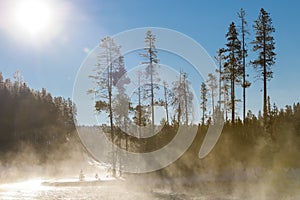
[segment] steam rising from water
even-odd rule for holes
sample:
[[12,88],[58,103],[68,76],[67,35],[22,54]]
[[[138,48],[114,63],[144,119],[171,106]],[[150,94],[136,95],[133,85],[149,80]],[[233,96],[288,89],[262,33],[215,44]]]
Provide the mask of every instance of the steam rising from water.
[[[246,164],[234,161],[234,156],[230,157],[231,152],[229,147],[233,145],[233,141],[228,140],[225,133],[211,154],[206,158],[199,161],[196,154],[189,152],[181,157],[177,162],[158,172],[137,175],[131,174],[124,174],[124,180],[92,186],[60,187],[43,186],[42,182],[78,180],[79,171],[83,169],[87,180],[95,180],[95,172],[103,181],[109,173],[106,166],[96,162],[87,155],[78,143],[60,147],[53,155],[49,155],[50,160],[41,163],[34,149],[27,145],[23,144],[21,153],[11,153],[5,156],[11,161],[0,165],[0,199],[122,199],[231,199],[260,199],[264,200],[283,199],[300,199],[300,168],[294,168],[282,167],[283,161],[292,161],[297,158],[292,152],[293,141],[287,140],[281,143],[279,149],[269,161],[261,157],[264,151],[271,149],[265,141],[258,141],[252,152],[247,152],[248,158]],[[57,159],[62,152],[68,159]],[[194,146],[202,141],[196,138]]]

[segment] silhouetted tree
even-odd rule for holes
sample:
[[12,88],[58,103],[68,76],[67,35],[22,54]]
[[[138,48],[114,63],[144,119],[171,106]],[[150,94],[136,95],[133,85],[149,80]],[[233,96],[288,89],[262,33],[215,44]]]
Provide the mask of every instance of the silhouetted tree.
[[222,107],[221,109],[222,99],[221,97],[222,93],[222,83],[223,71],[223,67],[224,55],[223,55],[225,51],[224,48],[220,48],[217,53],[217,56],[215,56],[216,61],[217,61],[219,66],[218,70],[215,71],[219,74],[219,86],[218,84],[219,89],[219,93],[218,96],[219,94],[218,105],[219,111],[221,111]]
[[204,125],[205,117],[205,113],[207,109],[207,95],[208,89],[207,91],[206,84],[203,82],[202,81],[201,88],[201,94],[200,99],[201,97],[201,102],[200,106],[202,110],[202,125]]
[[225,56],[226,61],[224,67],[224,71],[223,76],[225,80],[230,82],[230,88],[231,104],[230,102],[231,108],[231,119],[233,124],[235,121],[235,105],[236,101],[235,90],[235,85],[241,81],[242,71],[243,73],[241,62],[242,56],[241,43],[238,38],[238,35],[234,22],[232,22],[229,27],[228,32],[226,35],[227,41],[226,48],[225,50],[227,54]]
[[242,87],[243,89],[243,121],[245,120],[246,114],[246,88],[250,87],[251,83],[250,82],[246,80],[246,57],[248,56],[246,47],[246,43],[245,38],[248,33],[249,35],[249,33],[246,27],[247,26],[247,22],[245,18],[246,14],[245,10],[242,7],[239,12],[237,14],[240,20],[240,33],[242,40],[241,38],[242,50],[242,59],[243,77]]
[[255,23],[253,27],[256,33],[255,41],[252,41],[253,47],[253,51],[257,53],[258,55],[257,59],[251,62],[255,68],[258,72],[258,77],[263,78],[263,114],[264,120],[266,123],[267,115],[267,82],[273,77],[273,73],[270,67],[275,64],[275,59],[276,53],[274,52],[275,48],[275,43],[274,38],[271,34],[275,32],[275,28],[273,27],[272,20],[269,13],[262,8],[261,8],[258,19],[254,21]]

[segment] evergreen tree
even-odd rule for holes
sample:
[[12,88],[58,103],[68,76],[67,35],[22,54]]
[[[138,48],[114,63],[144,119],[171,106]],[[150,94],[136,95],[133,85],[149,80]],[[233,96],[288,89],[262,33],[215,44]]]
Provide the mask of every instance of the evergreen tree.
[[246,47],[246,43],[245,38],[248,33],[249,35],[249,33],[246,27],[247,26],[247,22],[245,19],[246,13],[244,9],[242,7],[239,12],[237,14],[240,20],[241,25],[240,26],[240,33],[242,40],[241,39],[242,49],[242,59],[243,77],[242,87],[243,89],[243,121],[245,121],[246,113],[246,88],[250,87],[251,83],[250,82],[246,80],[246,57],[248,56]]
[[94,70],[96,74],[88,76],[94,80],[95,85],[95,89],[88,90],[88,93],[93,94],[96,102],[95,107],[97,111],[102,112],[107,112],[108,114],[110,129],[110,136],[112,143],[111,147],[112,149],[112,175],[116,177],[116,154],[114,144],[116,141],[114,126],[113,98],[113,90],[120,78],[124,72],[124,67],[122,67],[123,63],[121,58],[120,46],[115,43],[113,39],[109,37],[106,37],[101,40],[100,46],[100,52],[98,56],[98,62]]
[[241,43],[239,39],[238,38],[238,33],[235,26],[234,22],[232,22],[229,27],[228,32],[226,35],[227,41],[225,52],[226,52],[225,59],[226,61],[224,66],[224,70],[223,77],[225,80],[230,82],[230,92],[231,100],[230,104],[231,108],[231,118],[233,124],[235,121],[235,105],[236,101],[235,90],[235,84],[240,83],[243,71],[241,63],[242,57]]
[[140,55],[146,59],[146,61],[142,63],[147,65],[146,70],[146,76],[149,80],[151,84],[148,84],[149,88],[144,88],[146,89],[146,93],[149,94],[150,99],[151,113],[151,121],[152,129],[154,130],[155,115],[154,111],[155,101],[155,97],[154,90],[159,88],[157,84],[159,81],[158,75],[156,71],[156,68],[158,64],[157,51],[155,45],[156,37],[150,30],[146,32],[145,43],[145,49],[144,47],[145,53]]
[[275,32],[275,28],[273,27],[272,20],[269,13],[262,8],[261,8],[258,19],[254,21],[255,23],[253,27],[256,33],[255,41],[252,41],[253,47],[253,51],[257,53],[258,55],[257,59],[251,62],[255,68],[258,72],[258,77],[262,78],[263,82],[263,113],[264,121],[266,124],[267,114],[267,82],[273,77],[273,73],[270,67],[275,64],[275,59],[276,53],[274,52],[275,48],[275,43],[274,38],[271,34]]
[[204,125],[205,117],[205,113],[207,109],[207,95],[208,89],[207,91],[206,85],[203,81],[202,83],[201,86],[201,97],[200,95],[201,100],[201,104],[200,106],[202,110],[202,125]]
[[218,73],[219,73],[219,92],[218,107],[220,112],[221,112],[221,108],[222,100],[221,96],[222,94],[222,85],[223,69],[223,63],[222,63],[224,60],[224,55],[223,55],[225,51],[224,48],[220,48],[217,53],[217,56],[215,56],[216,61],[218,62],[219,68],[219,69],[215,71]]

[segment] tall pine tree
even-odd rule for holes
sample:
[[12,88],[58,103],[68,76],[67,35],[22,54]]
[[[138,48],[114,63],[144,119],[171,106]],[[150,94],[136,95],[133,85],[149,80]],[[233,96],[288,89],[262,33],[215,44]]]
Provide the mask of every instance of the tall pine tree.
[[208,91],[205,83],[203,82],[202,81],[201,88],[201,104],[200,106],[202,110],[202,125],[204,125],[205,117],[205,113],[207,109],[207,93]]
[[243,121],[245,121],[246,111],[246,88],[250,87],[251,83],[250,82],[246,80],[246,57],[248,56],[246,47],[246,43],[245,38],[247,34],[249,34],[248,30],[247,29],[247,22],[245,18],[246,14],[245,10],[242,7],[239,12],[237,14],[240,20],[240,33],[241,37],[242,55],[242,59],[243,77],[242,85],[243,91]]
[[261,77],[263,80],[263,113],[264,121],[266,124],[267,114],[267,82],[273,77],[273,73],[270,67],[275,64],[276,54],[274,51],[275,49],[275,43],[274,38],[271,34],[275,32],[275,29],[272,24],[272,20],[269,13],[262,8],[261,8],[258,19],[254,21],[255,23],[253,27],[256,33],[255,41],[252,41],[253,47],[253,51],[257,53],[258,55],[257,59],[251,62],[256,70],[258,71],[258,77]]
[[98,62],[94,70],[96,74],[88,76],[94,80],[95,85],[95,89],[89,90],[88,93],[93,93],[96,101],[95,108],[98,112],[104,112],[108,113],[110,130],[110,135],[112,143],[112,175],[116,177],[116,158],[117,156],[115,150],[114,143],[116,143],[114,118],[113,101],[113,90],[116,85],[118,81],[126,71],[124,68],[124,62],[120,50],[121,47],[115,43],[113,39],[109,37],[106,37],[101,40],[100,46],[99,44],[100,51],[98,55]]
[[145,42],[145,49],[144,47],[145,53],[140,55],[146,59],[146,61],[142,63],[147,65],[146,72],[146,77],[150,80],[150,84],[147,85],[151,88],[146,90],[147,93],[151,93],[149,95],[151,102],[150,101],[151,109],[151,123],[153,130],[154,128],[155,116],[154,109],[155,103],[154,98],[154,89],[158,89],[157,84],[154,84],[159,82],[159,78],[157,78],[157,74],[155,68],[156,68],[158,63],[157,52],[155,45],[156,37],[151,31],[147,31],[146,33]]
[[222,83],[223,71],[223,67],[224,55],[223,55],[225,51],[224,48],[220,48],[217,52],[217,56],[215,56],[216,61],[218,62],[219,68],[219,69],[215,71],[219,74],[219,81],[218,81],[219,83],[218,88],[219,86],[219,91],[218,106],[219,112],[221,112],[221,108],[222,100],[221,96],[222,94]]
[[240,40],[238,38],[238,33],[235,26],[234,22],[232,22],[229,27],[228,31],[226,35],[227,41],[225,52],[226,52],[225,59],[226,61],[224,65],[224,69],[223,76],[224,80],[229,82],[230,83],[231,109],[231,118],[233,124],[235,121],[235,105],[236,101],[235,90],[235,86],[236,84],[241,82],[241,79],[243,71],[241,63],[242,59],[242,55],[241,44]]

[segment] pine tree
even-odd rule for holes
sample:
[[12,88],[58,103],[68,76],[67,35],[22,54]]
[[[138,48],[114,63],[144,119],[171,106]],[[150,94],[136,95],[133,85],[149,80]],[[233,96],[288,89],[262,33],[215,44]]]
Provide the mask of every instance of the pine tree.
[[243,121],[245,121],[246,113],[246,88],[250,87],[251,83],[250,82],[246,80],[246,57],[248,56],[246,46],[245,36],[249,33],[246,27],[247,26],[247,22],[245,19],[246,13],[244,9],[242,7],[239,12],[237,14],[241,22],[240,29],[240,34],[242,38],[241,42],[242,46],[242,59],[243,77],[242,87],[243,89]]
[[227,41],[225,52],[226,52],[225,59],[226,61],[224,65],[224,70],[223,77],[225,81],[229,81],[230,83],[231,109],[231,118],[233,124],[235,121],[235,105],[236,101],[235,97],[235,85],[241,81],[242,71],[243,73],[241,62],[242,56],[241,43],[239,39],[238,38],[238,33],[235,26],[234,22],[232,22],[229,27],[228,32],[226,35]]
[[110,135],[112,143],[112,175],[116,177],[116,154],[114,144],[116,141],[114,123],[113,100],[113,88],[115,87],[123,73],[123,67],[120,65],[123,65],[121,57],[120,49],[121,47],[116,44],[113,39],[109,37],[106,37],[101,40],[100,46],[100,52],[98,56],[98,62],[95,69],[95,75],[90,75],[89,77],[94,80],[95,85],[95,89],[89,90],[88,93],[93,94],[96,102],[95,107],[98,112],[103,112],[103,111],[108,113],[110,128]]
[[220,48],[217,53],[217,56],[215,56],[216,61],[218,62],[219,68],[219,69],[215,71],[218,73],[219,73],[219,86],[218,84],[219,90],[219,95],[218,104],[219,112],[221,112],[221,108],[222,100],[221,96],[222,94],[222,83],[223,71],[223,67],[224,55],[223,55],[225,51],[224,48]]
[[156,86],[159,81],[158,75],[156,72],[156,68],[158,63],[157,52],[155,45],[156,37],[150,30],[146,32],[145,43],[145,49],[144,47],[145,53],[140,55],[145,58],[146,58],[146,61],[142,63],[147,65],[146,70],[146,77],[149,78],[150,82],[151,83],[147,85],[151,88],[145,90],[147,93],[151,93],[150,94],[151,103],[150,101],[151,108],[151,116],[152,122],[151,120],[152,129],[154,130],[155,115],[154,110],[155,103],[154,90],[156,89],[160,89]]
[[251,62],[256,70],[258,71],[258,77],[261,77],[263,80],[263,115],[264,121],[266,124],[267,114],[267,82],[273,77],[273,73],[270,67],[275,64],[276,57],[276,53],[274,52],[275,48],[275,43],[274,38],[271,34],[275,32],[275,29],[272,24],[272,20],[269,13],[262,8],[261,8],[258,19],[254,21],[255,23],[253,27],[256,33],[255,41],[252,41],[253,47],[253,51],[257,53],[258,55],[257,59]]
[[207,93],[208,91],[205,83],[203,82],[202,81],[201,88],[201,97],[200,95],[201,100],[201,104],[200,106],[202,110],[202,125],[204,125],[205,117],[205,113],[207,109]]

